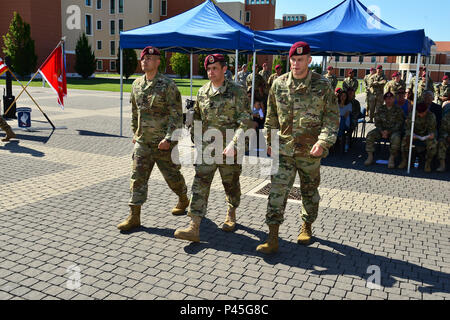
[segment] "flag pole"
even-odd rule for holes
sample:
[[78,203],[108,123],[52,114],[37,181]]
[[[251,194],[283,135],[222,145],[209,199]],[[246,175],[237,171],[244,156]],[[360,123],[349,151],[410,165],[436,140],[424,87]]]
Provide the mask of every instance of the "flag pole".
[[49,118],[48,117],[44,111],[43,113],[43,111],[35,100],[22,84],[17,78],[14,73],[10,70],[8,68],[8,70],[11,74],[21,86],[23,89],[35,104],[47,120],[49,123],[53,128],[55,130],[56,128]]

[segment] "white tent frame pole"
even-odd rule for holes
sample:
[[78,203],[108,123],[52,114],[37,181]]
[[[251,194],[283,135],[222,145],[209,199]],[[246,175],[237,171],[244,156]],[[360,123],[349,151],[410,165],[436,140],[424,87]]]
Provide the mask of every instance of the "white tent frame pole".
[[120,48],[120,136],[121,138],[123,134],[122,130],[123,116],[123,48]]
[[253,111],[254,102],[254,98],[255,94],[254,95],[255,90],[255,86],[256,68],[256,51],[254,51],[253,56],[253,67],[252,65],[253,70],[252,81],[252,90],[251,103],[251,107]]
[[422,57],[420,52],[418,55],[416,69],[415,89],[414,90],[414,103],[412,113],[412,119],[410,136],[410,140],[409,151],[408,160],[407,173],[410,174],[410,169],[412,154],[413,136],[414,132],[415,116],[416,114],[417,98],[418,87],[419,71]]
[[190,57],[190,100],[194,99],[193,98],[193,54],[191,50]]
[[238,60],[239,51],[240,50],[236,49],[235,58],[235,82],[237,82],[238,78],[238,69],[239,63],[238,65],[239,58]]

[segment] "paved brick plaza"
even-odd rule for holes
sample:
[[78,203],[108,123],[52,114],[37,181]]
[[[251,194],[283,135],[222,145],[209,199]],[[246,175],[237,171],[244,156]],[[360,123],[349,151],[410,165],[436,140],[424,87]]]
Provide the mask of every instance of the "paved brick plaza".
[[[409,177],[404,170],[388,170],[386,165],[376,165],[366,169],[363,164],[366,156],[360,140],[346,156],[333,154],[323,161],[320,193],[322,198],[318,219],[313,226],[315,241],[306,248],[295,243],[301,224],[299,216],[300,201],[289,201],[286,210],[286,220],[280,229],[281,242],[278,254],[268,257],[256,253],[255,247],[267,238],[267,226],[263,223],[268,198],[255,193],[270,181],[259,174],[259,165],[244,165],[241,181],[243,195],[238,214],[238,230],[230,235],[219,229],[225,217],[226,205],[220,177],[217,172],[210,194],[207,218],[201,223],[201,244],[190,244],[173,237],[174,229],[188,225],[188,216],[174,217],[169,213],[177,199],[164,182],[156,166],[150,180],[149,199],[142,209],[142,228],[130,233],[120,233],[115,226],[128,216],[128,193],[132,146],[131,140],[129,94],[124,95],[124,137],[119,137],[119,93],[70,90],[64,112],[56,104],[56,95],[47,88],[30,88],[34,96],[58,128],[50,137],[49,125],[35,106],[32,113],[34,132],[17,131],[17,120],[9,121],[20,140],[0,144],[1,181],[0,194],[0,247],[0,299],[314,299],[450,299],[450,172],[425,174],[422,170],[413,168]],[[194,173],[193,166],[185,166],[182,170],[190,190]],[[373,275],[379,267],[382,287],[371,289]],[[192,151],[188,138],[179,143],[182,155]],[[31,101],[20,98],[19,106],[32,106]],[[388,158],[381,150],[375,156]]]

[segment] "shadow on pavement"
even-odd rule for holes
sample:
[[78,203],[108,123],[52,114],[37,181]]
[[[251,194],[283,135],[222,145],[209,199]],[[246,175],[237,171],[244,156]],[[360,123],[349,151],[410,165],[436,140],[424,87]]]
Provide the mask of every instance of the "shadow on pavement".
[[122,137],[118,135],[109,134],[100,132],[97,132],[85,130],[77,130],[79,135],[86,136],[104,137],[125,138],[122,135]]
[[[46,154],[45,153],[26,147],[20,146],[19,141],[15,140],[13,140],[0,147],[0,150],[5,150],[10,152],[11,153],[15,153],[30,154],[31,156],[38,157],[42,157]],[[21,135],[17,135],[18,138],[22,139]],[[36,138],[38,137],[33,137]]]

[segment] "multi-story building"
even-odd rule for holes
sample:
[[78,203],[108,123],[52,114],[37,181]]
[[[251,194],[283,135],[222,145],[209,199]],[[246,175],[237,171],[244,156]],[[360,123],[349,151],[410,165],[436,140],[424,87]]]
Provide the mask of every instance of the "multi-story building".
[[307,16],[304,14],[283,14],[282,25],[283,27],[287,27],[302,23],[306,22],[307,20]]

